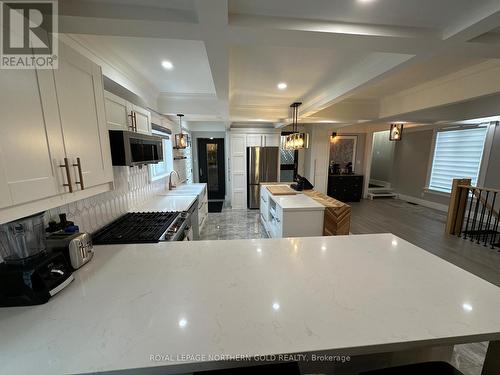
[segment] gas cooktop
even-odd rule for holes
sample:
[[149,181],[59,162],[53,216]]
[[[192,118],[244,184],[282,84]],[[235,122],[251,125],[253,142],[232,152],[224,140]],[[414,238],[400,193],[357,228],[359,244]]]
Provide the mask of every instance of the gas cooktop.
[[[93,234],[93,243],[97,245],[112,244],[149,243],[156,243],[162,240],[175,240],[173,235],[178,231],[186,217],[181,212],[145,212],[143,213],[127,213],[104,227]],[[170,231],[172,235],[167,235]]]

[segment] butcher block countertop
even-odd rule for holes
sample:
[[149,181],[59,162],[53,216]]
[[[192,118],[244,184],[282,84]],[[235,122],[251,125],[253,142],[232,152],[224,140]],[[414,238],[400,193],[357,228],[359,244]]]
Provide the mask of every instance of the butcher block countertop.
[[336,235],[348,235],[350,230],[351,207],[347,204],[314,190],[304,190],[303,193],[318,202],[325,206],[323,235],[327,236]]

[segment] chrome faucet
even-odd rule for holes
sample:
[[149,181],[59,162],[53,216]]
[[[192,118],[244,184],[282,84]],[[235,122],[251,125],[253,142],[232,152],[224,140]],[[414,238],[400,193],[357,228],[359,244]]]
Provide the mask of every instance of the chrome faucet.
[[175,189],[176,187],[177,186],[172,183],[172,173],[173,175],[174,171],[177,176],[178,181],[180,178],[178,172],[176,170],[172,170],[169,175],[169,190]]

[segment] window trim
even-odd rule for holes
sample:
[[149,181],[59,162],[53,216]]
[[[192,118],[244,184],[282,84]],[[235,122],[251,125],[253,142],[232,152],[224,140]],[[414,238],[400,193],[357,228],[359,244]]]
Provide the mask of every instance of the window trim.
[[158,133],[162,133],[164,132],[155,133],[153,130],[152,134],[155,135],[160,135],[162,138],[163,154],[163,158],[164,158],[163,162],[167,164],[166,172],[162,174],[154,176],[153,174],[153,170],[154,164],[152,164],[148,165],[148,168],[149,182],[154,182],[165,178],[168,177],[171,172],[172,171],[168,169],[169,164],[172,166],[172,170],[173,170],[173,153],[172,155],[172,159],[168,164],[167,161],[167,157],[166,146],[164,141],[168,140],[169,141],[171,146],[173,146],[172,143],[172,136],[167,133],[164,135]]
[[[478,176],[477,185],[481,187],[484,186],[489,161],[496,127],[500,122],[490,122],[487,127],[486,137],[482,156]],[[434,190],[430,186],[435,149],[437,137],[437,133],[447,129],[447,126],[442,128],[436,128],[433,130],[433,134],[427,170],[426,183],[423,192],[449,197],[451,193]],[[476,124],[476,126],[485,125],[484,123],[480,124]],[[455,130],[461,130],[459,127]],[[449,131],[454,131],[450,129]],[[467,126],[462,127],[466,128]]]

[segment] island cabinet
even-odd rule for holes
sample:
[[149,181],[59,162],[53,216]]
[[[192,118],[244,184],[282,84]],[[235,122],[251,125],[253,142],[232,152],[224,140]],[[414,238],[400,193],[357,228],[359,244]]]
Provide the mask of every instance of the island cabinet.
[[294,237],[302,236],[306,237],[323,235],[324,206],[303,194],[280,196],[271,194],[265,185],[261,185],[261,196],[260,209],[261,221],[269,236],[273,238]]

